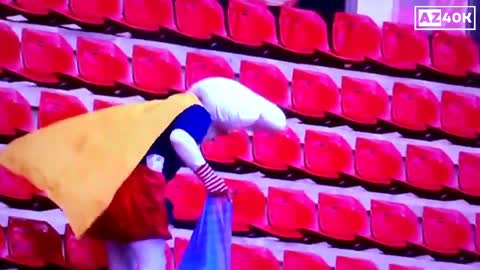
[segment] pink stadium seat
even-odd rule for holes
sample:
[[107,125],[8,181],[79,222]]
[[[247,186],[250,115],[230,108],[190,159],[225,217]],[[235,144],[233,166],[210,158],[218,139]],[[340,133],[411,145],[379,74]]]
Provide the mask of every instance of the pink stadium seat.
[[176,22],[180,32],[188,36],[200,39],[209,39],[213,35],[225,36],[226,34],[224,14],[223,8],[217,0],[175,0]]
[[333,44],[333,49],[337,56],[346,60],[356,62],[362,62],[367,57],[374,59],[379,59],[381,56],[381,31],[374,21],[369,17],[365,15],[341,12],[337,12],[334,19],[332,36]]
[[59,73],[72,73],[75,69],[75,61],[73,49],[64,38],[63,36],[58,33],[44,31],[25,28],[22,31],[22,58],[23,62],[15,66],[7,69],[8,71],[25,80],[36,82],[41,84],[54,85],[60,82],[56,74]]
[[28,16],[47,16],[49,13],[49,9],[61,7],[67,4],[67,0],[14,0],[10,1],[0,1],[0,8],[6,8],[10,9],[10,12],[13,13]]
[[423,224],[424,246],[431,251],[447,255],[454,255],[459,253],[461,249],[464,250],[475,250],[472,226],[468,220],[460,211],[448,209],[428,207],[424,207],[423,218]]
[[210,77],[222,77],[234,79],[235,73],[225,58],[217,55],[198,52],[192,52],[187,52],[186,59],[185,78],[186,76],[186,88],[188,88],[195,83],[203,79]]
[[173,204],[173,216],[176,221],[188,223],[195,222],[200,216],[203,210],[203,206],[206,199],[206,192],[204,186],[196,176],[192,174],[177,174],[174,179],[168,182],[165,194],[166,198]]
[[290,250],[285,250],[283,260],[283,270],[313,270],[311,269],[319,270],[331,270],[331,267],[327,264],[323,258],[315,254],[296,251]]
[[317,119],[324,119],[326,112],[339,113],[340,111],[340,92],[338,87],[336,84],[328,74],[312,71],[294,69],[293,72],[291,94],[292,95],[291,102],[292,104],[290,110],[296,114],[305,117]]
[[342,107],[342,112],[339,116],[349,121],[360,124],[367,125],[373,125],[377,124],[379,118],[385,118],[389,112],[389,97],[384,88],[375,80],[355,78],[347,76],[343,76],[342,79],[341,101]]
[[388,269],[391,270],[424,270],[424,268],[415,266],[407,266],[394,264],[390,264]]
[[115,16],[110,16],[108,19],[123,26],[134,30],[149,31],[158,31],[162,26],[171,29],[175,29],[175,23],[173,2],[169,0],[123,0],[123,14],[119,13]]
[[117,18],[122,12],[121,0],[69,0],[69,4],[58,7],[53,9],[57,15],[62,17],[62,18],[81,25],[85,25],[100,26],[104,24],[106,18]]
[[133,46],[132,61],[132,79],[128,78],[118,81],[119,84],[140,93],[154,96],[162,96],[166,95],[171,91],[182,91],[185,89],[181,65],[177,58],[167,49],[140,45],[137,44]]
[[201,146],[202,151],[206,159],[211,162],[224,165],[235,165],[238,158],[245,155],[249,152],[250,144],[250,140],[247,132],[243,130],[244,131],[235,131],[228,133],[230,134],[216,136],[214,139],[207,141],[203,142]]
[[343,173],[353,173],[353,152],[349,144],[341,135],[334,133],[310,130],[306,130],[304,144],[304,164],[299,169],[312,176],[330,179],[339,179],[342,172]]
[[9,217],[8,222],[7,235],[9,250],[9,261],[28,267],[43,267],[48,264],[52,264],[60,266],[64,265],[62,246],[62,241],[60,236],[51,225],[44,221],[32,220],[14,217]]
[[294,190],[283,188],[269,187],[267,200],[268,218],[261,224],[256,224],[252,225],[255,229],[259,230],[264,234],[276,237],[290,241],[298,241],[303,240],[304,236],[301,232],[302,229],[308,229],[313,231],[317,230],[318,226],[316,209],[316,205],[302,190]]
[[247,269],[252,270],[281,270],[280,264],[277,260],[273,253],[267,248],[258,246],[244,245],[233,243],[232,246],[232,270],[243,270]]
[[336,261],[335,270],[353,270],[351,269],[360,270],[380,270],[377,266],[373,261],[366,259],[355,258],[342,256],[337,256]]
[[8,258],[8,248],[5,235],[4,228],[0,226],[0,261],[2,261]]
[[0,22],[0,40],[2,40],[2,48],[0,51],[0,75],[3,69],[8,67],[12,67],[16,66],[20,62],[21,56],[21,47],[19,38],[10,26],[4,23]]
[[276,66],[272,64],[242,60],[240,68],[240,82],[268,100],[284,108],[290,107],[289,94],[289,81],[280,69]]
[[430,89],[422,86],[395,82],[393,86],[393,92],[391,100],[391,113],[386,120],[401,129],[405,129],[413,131],[426,131],[430,127],[438,127],[440,122],[440,102]]
[[68,267],[75,269],[95,269],[102,268],[107,266],[107,256],[105,244],[103,241],[96,240],[88,237],[89,236],[84,236],[80,239],[77,239],[73,233],[70,226],[66,225],[64,240],[65,259]]
[[93,103],[93,108],[95,111],[111,107],[115,106],[120,105],[120,103],[112,102],[113,101],[108,101],[97,99],[95,99]]
[[476,232],[475,230],[476,240],[477,254],[480,254],[480,213],[477,213],[476,216]]
[[443,91],[441,99],[441,125],[442,131],[446,132],[447,134],[467,139],[474,139],[478,136],[476,128],[479,126],[480,120],[478,116],[480,112],[480,107],[477,102],[477,98],[474,94],[470,94],[451,91]]
[[459,151],[458,172],[458,176],[459,188],[463,193],[480,198],[480,154],[476,153],[470,153]]
[[226,183],[232,195],[233,207],[233,232],[243,234],[250,232],[250,225],[263,223],[266,218],[266,200],[265,196],[258,186],[253,182],[246,180],[240,180],[226,179]]
[[34,128],[33,117],[29,102],[17,91],[13,89],[5,88],[0,88],[0,136],[14,136],[32,131]]
[[175,264],[177,267],[179,266],[184,253],[188,245],[189,241],[188,239],[183,238],[175,237],[174,242],[174,250]]
[[408,144],[406,152],[406,183],[412,187],[429,191],[442,191],[446,186],[451,187],[455,187],[454,163],[446,153],[440,149],[432,147]]
[[301,157],[301,143],[296,133],[293,130],[289,129],[282,133],[271,133],[262,131],[254,132],[253,137],[252,150],[246,155],[239,158],[246,163],[267,171],[285,173],[287,173],[289,169],[289,165],[300,163]]
[[42,128],[54,123],[65,119],[83,114],[89,112],[85,106],[76,96],[65,94],[50,92],[42,91],[40,97],[38,116],[38,127]]
[[31,201],[36,193],[37,194],[40,190],[33,185],[26,179],[10,172],[11,171],[2,166],[0,166],[0,186],[2,187],[0,191],[0,197],[17,200],[26,201]]

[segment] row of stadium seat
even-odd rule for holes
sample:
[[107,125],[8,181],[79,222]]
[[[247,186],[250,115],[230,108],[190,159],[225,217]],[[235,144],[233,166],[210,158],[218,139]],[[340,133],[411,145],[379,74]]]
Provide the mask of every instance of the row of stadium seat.
[[59,0],[49,1],[1,0],[0,7],[7,15],[22,14],[43,23],[63,23],[70,22],[88,27],[95,26],[105,31],[114,29],[135,32],[150,32],[152,36],[166,36],[178,43],[184,38],[207,42],[221,48],[235,48],[233,51],[256,52],[262,55],[289,60],[343,66],[347,63],[366,67],[379,73],[408,74],[413,77],[420,72],[426,79],[441,80],[448,77],[458,83],[472,81],[480,81],[480,63],[477,44],[467,36],[443,32],[434,33],[430,44],[428,37],[419,31],[415,31],[412,25],[400,25],[386,22],[381,30],[369,16],[346,13],[336,13],[332,31],[332,46],[329,45],[329,31],[323,18],[315,12],[288,7],[282,8],[278,20],[279,30],[276,29],[277,20],[267,6],[242,0],[230,1],[227,13],[227,28],[224,21],[224,12],[217,0],[177,0],[174,5],[171,0],[127,0],[123,1],[117,0]]

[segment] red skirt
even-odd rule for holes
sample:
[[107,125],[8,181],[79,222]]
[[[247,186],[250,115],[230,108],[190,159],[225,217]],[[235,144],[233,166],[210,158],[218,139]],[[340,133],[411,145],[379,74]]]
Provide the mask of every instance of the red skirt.
[[139,165],[122,185],[115,195],[110,205],[102,215],[96,220],[87,233],[90,236],[102,240],[111,240],[121,242],[129,242],[156,238],[169,239],[172,237],[168,227],[169,223],[164,193],[165,192],[166,182],[162,174],[151,170],[147,166]]

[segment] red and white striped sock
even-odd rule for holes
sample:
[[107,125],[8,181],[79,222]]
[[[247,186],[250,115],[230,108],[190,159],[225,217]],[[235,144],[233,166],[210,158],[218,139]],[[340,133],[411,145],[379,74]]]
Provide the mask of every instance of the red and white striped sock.
[[204,184],[206,188],[209,193],[223,193],[227,191],[227,187],[223,178],[219,177],[207,163],[198,168],[194,173],[197,175]]

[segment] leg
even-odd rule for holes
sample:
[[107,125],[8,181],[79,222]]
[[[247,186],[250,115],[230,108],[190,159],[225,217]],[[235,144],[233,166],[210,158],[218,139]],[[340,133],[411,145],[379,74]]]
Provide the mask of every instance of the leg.
[[109,270],[131,270],[136,268],[136,264],[135,259],[130,253],[128,244],[124,244],[112,241],[107,241],[106,243],[108,256],[109,266]]
[[128,244],[130,253],[135,259],[138,264],[138,270],[165,270],[167,262],[166,263],[165,248],[166,240],[162,239],[147,239],[149,240],[136,241]]

